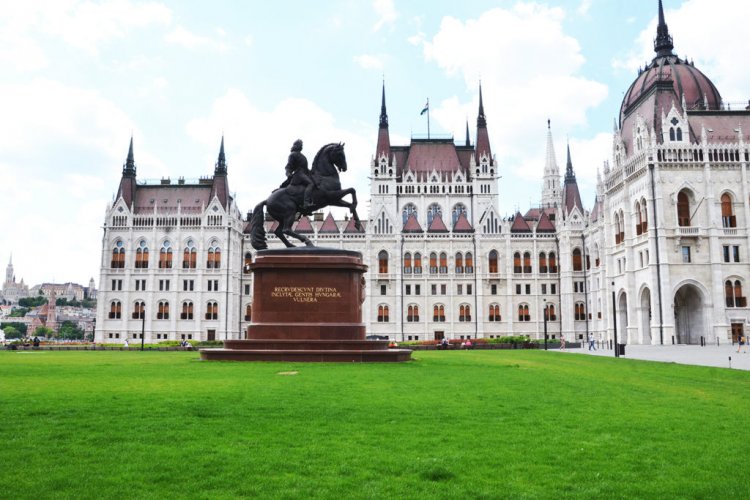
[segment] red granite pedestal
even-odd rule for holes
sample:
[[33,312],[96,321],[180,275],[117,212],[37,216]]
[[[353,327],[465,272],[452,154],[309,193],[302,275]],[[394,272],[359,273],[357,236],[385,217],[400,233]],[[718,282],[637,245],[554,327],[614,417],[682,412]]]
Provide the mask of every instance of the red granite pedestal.
[[387,341],[365,340],[366,331],[362,318],[362,306],[365,296],[364,274],[367,270],[359,252],[312,247],[298,247],[289,249],[259,251],[254,262],[250,267],[254,275],[252,324],[248,327],[245,340],[226,340],[222,349],[201,349],[202,360],[338,362],[394,362],[411,360],[411,349],[387,349]]

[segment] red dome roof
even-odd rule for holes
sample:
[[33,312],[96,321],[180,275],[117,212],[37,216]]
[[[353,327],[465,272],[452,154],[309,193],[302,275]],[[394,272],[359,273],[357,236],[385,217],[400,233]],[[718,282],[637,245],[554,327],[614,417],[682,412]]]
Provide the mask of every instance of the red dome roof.
[[635,105],[656,86],[666,90],[671,86],[680,103],[683,95],[688,109],[719,109],[721,102],[721,97],[718,90],[709,78],[691,64],[673,55],[657,57],[643,70],[625,94],[621,107],[620,118],[621,125],[624,118]]

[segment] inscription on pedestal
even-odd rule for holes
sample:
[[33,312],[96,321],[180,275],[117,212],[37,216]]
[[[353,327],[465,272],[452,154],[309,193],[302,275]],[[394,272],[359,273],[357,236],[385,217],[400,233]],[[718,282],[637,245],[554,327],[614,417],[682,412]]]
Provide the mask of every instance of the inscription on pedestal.
[[320,301],[325,301],[338,299],[342,299],[342,293],[335,287],[310,287],[288,286],[275,286],[270,293],[271,299],[284,300],[289,300],[296,303],[316,303]]

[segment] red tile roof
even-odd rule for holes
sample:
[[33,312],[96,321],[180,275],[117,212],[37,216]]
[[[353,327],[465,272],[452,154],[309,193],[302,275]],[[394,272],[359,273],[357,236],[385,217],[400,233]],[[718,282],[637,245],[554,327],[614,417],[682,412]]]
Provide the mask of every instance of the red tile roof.
[[433,171],[451,173],[461,169],[461,164],[458,158],[455,145],[451,142],[423,141],[412,140],[406,165],[411,171],[419,173],[429,173]]
[[313,233],[314,230],[310,221],[307,216],[302,216],[295,226],[294,231],[300,233]]
[[355,221],[352,217],[348,222],[344,230],[344,233],[364,233],[365,231],[365,221],[360,221],[361,229],[357,230],[355,226]]
[[428,232],[437,233],[447,233],[448,230],[440,215],[433,216],[433,220],[428,229]]
[[513,223],[511,227],[511,232],[530,232],[532,231],[530,226],[519,212],[517,212],[514,217]]
[[453,227],[453,232],[464,233],[474,232],[474,229],[469,222],[465,214],[461,213],[459,217]]
[[536,229],[537,232],[555,232],[556,228],[545,211],[543,211],[539,219]]
[[335,221],[330,211],[324,222],[318,231],[320,233],[340,233],[338,226]]
[[410,233],[422,233],[423,231],[414,214],[410,214],[401,232]]

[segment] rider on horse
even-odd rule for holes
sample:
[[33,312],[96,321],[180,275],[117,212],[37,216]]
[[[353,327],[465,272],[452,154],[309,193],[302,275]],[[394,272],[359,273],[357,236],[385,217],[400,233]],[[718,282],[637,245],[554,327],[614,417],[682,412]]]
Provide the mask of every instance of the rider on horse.
[[281,185],[280,188],[285,188],[290,184],[296,172],[295,182],[305,186],[304,195],[304,199],[301,211],[308,213],[313,206],[312,197],[312,191],[317,184],[310,174],[306,157],[301,152],[303,147],[303,143],[301,139],[297,139],[292,146],[291,150],[285,170],[287,178]]

